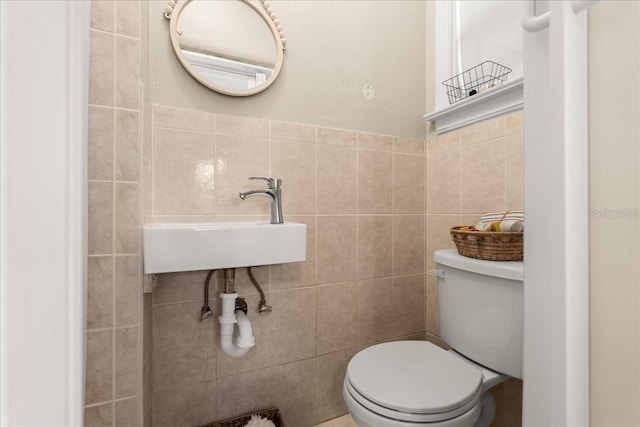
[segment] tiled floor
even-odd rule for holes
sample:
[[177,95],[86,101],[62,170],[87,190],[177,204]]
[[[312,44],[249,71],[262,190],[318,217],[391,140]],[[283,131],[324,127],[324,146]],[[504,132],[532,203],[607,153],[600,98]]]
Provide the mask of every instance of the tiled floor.
[[315,426],[316,427],[358,427],[355,422],[349,414],[348,414],[341,417],[330,420],[323,423]]

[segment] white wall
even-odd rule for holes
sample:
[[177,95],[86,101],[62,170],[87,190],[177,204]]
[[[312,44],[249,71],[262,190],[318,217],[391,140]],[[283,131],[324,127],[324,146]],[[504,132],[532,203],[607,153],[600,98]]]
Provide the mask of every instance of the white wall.
[[603,1],[590,9],[590,164],[591,251],[590,255],[591,277],[590,297],[591,419],[591,426],[640,426],[640,223],[638,215],[640,210],[640,3],[636,1]]
[[[363,1],[353,0],[331,1],[276,1],[271,2],[288,39],[282,71],[277,80],[268,90],[258,95],[245,98],[234,98],[218,94],[200,85],[181,67],[170,44],[167,20],[162,16],[166,1],[154,1],[144,5],[149,14],[148,40],[148,77],[145,92],[152,103],[215,112],[416,138],[425,138],[425,124],[422,116],[425,112],[425,2],[411,1]],[[370,101],[365,99],[361,91],[365,85],[374,85],[376,96]]]

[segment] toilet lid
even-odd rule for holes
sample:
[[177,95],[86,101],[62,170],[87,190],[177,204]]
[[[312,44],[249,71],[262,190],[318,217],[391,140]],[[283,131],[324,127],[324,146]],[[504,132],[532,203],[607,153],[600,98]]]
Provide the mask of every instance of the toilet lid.
[[482,391],[482,375],[481,371],[448,352],[426,341],[399,341],[375,345],[360,352],[353,357],[347,367],[347,380],[357,393],[378,405],[396,411],[417,414],[435,414],[452,412],[459,408],[475,403]]

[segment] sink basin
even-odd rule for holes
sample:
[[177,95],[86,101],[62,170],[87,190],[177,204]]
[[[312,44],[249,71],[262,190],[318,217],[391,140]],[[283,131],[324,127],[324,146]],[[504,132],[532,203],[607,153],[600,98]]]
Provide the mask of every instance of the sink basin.
[[304,261],[306,257],[306,224],[287,222],[280,224],[271,224],[267,222],[209,222],[207,223],[154,223],[146,225],[143,232],[144,268],[146,274],[242,267]]

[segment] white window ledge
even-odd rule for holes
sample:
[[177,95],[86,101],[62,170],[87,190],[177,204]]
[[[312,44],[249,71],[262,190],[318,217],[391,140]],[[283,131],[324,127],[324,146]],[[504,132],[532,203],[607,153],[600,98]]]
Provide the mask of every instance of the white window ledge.
[[443,109],[424,115],[425,120],[434,122],[437,134],[441,134],[470,125],[477,122],[515,111],[522,110],[524,106],[523,101],[523,78],[521,77],[492,89],[451,105]]

